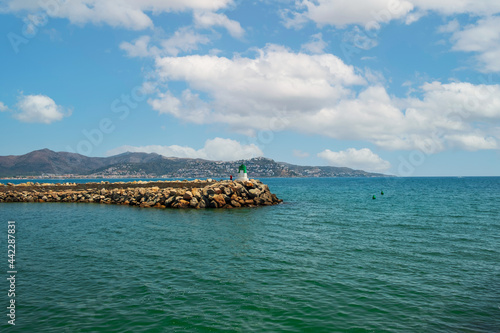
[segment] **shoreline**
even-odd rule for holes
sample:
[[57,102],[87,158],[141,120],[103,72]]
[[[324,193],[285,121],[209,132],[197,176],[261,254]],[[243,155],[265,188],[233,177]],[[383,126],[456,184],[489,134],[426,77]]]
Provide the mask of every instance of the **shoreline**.
[[270,191],[268,186],[258,180],[252,179],[247,181],[233,180],[216,181],[210,180],[176,181],[140,181],[111,183],[106,181],[98,183],[37,183],[29,182],[18,184],[0,184],[0,203],[7,202],[75,202],[109,204],[136,206],[144,208],[191,208],[195,209],[212,208],[231,208],[279,205],[283,201]]

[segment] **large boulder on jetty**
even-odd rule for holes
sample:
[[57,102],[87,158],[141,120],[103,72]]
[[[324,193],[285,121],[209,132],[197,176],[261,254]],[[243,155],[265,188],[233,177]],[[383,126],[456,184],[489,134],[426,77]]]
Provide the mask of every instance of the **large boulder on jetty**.
[[194,197],[190,200],[190,207],[194,208],[198,208],[198,204],[199,204],[198,200]]

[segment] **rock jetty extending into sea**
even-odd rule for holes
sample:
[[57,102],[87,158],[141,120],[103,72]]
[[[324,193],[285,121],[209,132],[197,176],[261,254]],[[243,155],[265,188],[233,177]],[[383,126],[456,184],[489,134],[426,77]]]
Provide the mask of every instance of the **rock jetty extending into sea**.
[[55,184],[47,183],[35,183],[29,182],[15,185],[11,183],[5,185],[0,183],[0,202],[77,202],[125,205],[141,207],[168,208],[229,208],[267,206],[273,205],[283,202],[276,195],[270,192],[269,187],[258,180],[253,179],[246,181],[216,181],[209,179],[207,180],[181,181],[142,181],[110,183],[106,181],[98,183],[59,183]]

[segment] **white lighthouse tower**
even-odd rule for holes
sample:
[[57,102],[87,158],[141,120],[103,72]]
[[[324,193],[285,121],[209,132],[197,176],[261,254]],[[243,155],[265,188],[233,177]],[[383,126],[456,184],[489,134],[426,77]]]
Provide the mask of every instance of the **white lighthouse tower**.
[[239,166],[238,173],[236,180],[247,181],[248,181],[247,170],[245,165],[243,164]]

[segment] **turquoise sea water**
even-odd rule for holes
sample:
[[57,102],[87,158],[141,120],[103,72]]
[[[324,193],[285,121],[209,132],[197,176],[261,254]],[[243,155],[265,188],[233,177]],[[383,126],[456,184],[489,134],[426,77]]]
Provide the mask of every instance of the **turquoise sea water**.
[[431,178],[335,179],[269,179],[263,180],[286,204],[253,209],[215,210],[163,210],[89,204],[33,203],[0,204],[0,251],[2,275],[7,278],[7,220],[16,220],[16,325],[14,329],[6,324],[8,282],[3,278],[0,287],[2,298],[0,331],[39,332],[500,332],[500,178]]

